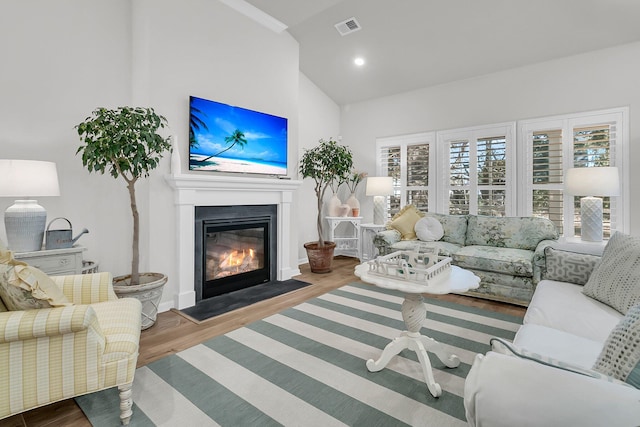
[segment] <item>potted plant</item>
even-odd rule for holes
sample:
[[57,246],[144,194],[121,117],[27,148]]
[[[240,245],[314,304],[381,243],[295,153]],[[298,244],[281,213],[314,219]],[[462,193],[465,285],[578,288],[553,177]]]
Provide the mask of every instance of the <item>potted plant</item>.
[[135,107],[121,107],[114,109],[96,108],[89,117],[75,127],[83,144],[77,149],[76,154],[82,153],[82,162],[89,172],[97,172],[104,174],[107,170],[114,179],[121,177],[126,181],[133,220],[132,261],[130,275],[114,277],[114,290],[120,296],[132,296],[141,300],[143,308],[142,319],[142,330],[154,325],[157,314],[157,308],[162,292],[162,288],[167,281],[166,275],[159,273],[139,273],[139,216],[136,199],[135,184],[141,178],[148,177],[150,171],[157,167],[164,153],[171,150],[170,138],[161,136],[158,131],[168,125],[166,119],[151,108]]
[[312,178],[315,183],[314,189],[317,199],[317,223],[318,241],[305,243],[304,246],[307,252],[311,271],[315,273],[326,273],[331,271],[335,242],[325,242],[323,231],[322,206],[325,193],[330,184],[335,181],[339,182],[347,177],[351,170],[353,163],[352,154],[349,148],[331,139],[327,140],[320,139],[319,145],[311,149],[305,149],[300,161],[299,171],[304,178]]

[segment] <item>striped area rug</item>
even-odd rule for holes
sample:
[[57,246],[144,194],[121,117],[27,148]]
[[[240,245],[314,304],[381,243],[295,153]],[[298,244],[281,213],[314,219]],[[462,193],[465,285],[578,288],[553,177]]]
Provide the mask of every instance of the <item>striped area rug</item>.
[[[386,345],[404,329],[400,309],[403,298],[399,293],[359,283],[354,283],[137,369],[133,388],[134,410],[131,426],[279,426],[466,426],[463,402],[464,380],[476,354],[487,352],[490,336],[512,339],[523,319],[439,300],[427,299],[428,315],[421,332],[445,344],[461,359],[460,367],[447,369],[435,356],[431,357],[435,378],[443,390],[442,396],[436,399],[429,394],[416,354],[406,349],[393,359],[385,369],[376,373],[367,372],[366,359],[377,359]],[[75,399],[94,426],[117,426],[119,413],[117,391],[112,389]]]

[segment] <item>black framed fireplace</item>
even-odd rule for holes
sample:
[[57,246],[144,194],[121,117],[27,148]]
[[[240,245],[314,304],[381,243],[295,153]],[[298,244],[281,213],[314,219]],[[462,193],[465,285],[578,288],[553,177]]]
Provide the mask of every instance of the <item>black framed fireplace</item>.
[[234,206],[195,206],[195,276],[196,302],[216,296],[268,282],[277,280],[277,205],[238,205]]

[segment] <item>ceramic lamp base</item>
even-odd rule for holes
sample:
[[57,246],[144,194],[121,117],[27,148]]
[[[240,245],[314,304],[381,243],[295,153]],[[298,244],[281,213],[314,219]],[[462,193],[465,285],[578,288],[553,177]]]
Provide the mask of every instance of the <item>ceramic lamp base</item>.
[[603,202],[601,198],[593,197],[583,197],[581,200],[581,208],[580,212],[581,218],[581,241],[600,242],[603,240]]
[[29,252],[38,251],[42,249],[46,220],[46,210],[38,204],[36,200],[16,200],[15,203],[6,210],[4,219],[9,249],[15,252]]
[[385,212],[386,205],[385,200],[385,196],[374,196],[373,200],[374,206],[374,210],[373,223],[377,225],[384,225],[386,215]]

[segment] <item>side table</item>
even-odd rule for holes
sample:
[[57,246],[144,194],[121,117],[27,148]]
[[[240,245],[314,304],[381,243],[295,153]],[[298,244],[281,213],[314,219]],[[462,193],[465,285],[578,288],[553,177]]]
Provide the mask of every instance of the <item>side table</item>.
[[329,231],[330,235],[328,240],[336,243],[336,247],[334,253],[336,255],[345,255],[360,258],[360,223],[363,217],[325,217],[329,224]]
[[377,360],[369,359],[366,363],[367,369],[371,372],[377,372],[385,368],[392,358],[403,350],[408,349],[416,353],[424,374],[426,384],[431,394],[435,397],[439,397],[442,392],[440,385],[435,382],[429,357],[427,351],[434,353],[446,367],[453,368],[458,366],[460,362],[459,357],[448,352],[443,345],[432,338],[419,334],[427,313],[422,294],[446,294],[454,292],[464,292],[478,287],[481,279],[471,272],[453,265],[449,277],[428,286],[412,282],[370,274],[367,261],[355,267],[355,275],[359,277],[365,282],[370,283],[382,288],[399,291],[404,294],[404,300],[401,311],[407,330],[403,331],[399,337],[393,339],[384,349],[381,355]]
[[379,231],[383,231],[386,227],[385,225],[381,224],[365,223],[367,224],[360,224],[360,261],[362,262],[367,261],[373,259],[378,255],[377,250],[373,243],[373,240],[375,236]]
[[60,249],[44,250],[29,252],[18,252],[14,253],[14,258],[27,263],[32,266],[37,268],[49,275],[64,275],[81,274],[83,267],[83,256],[82,252],[86,250],[84,247],[77,245],[70,248]]
[[584,241],[577,237],[561,237],[558,241],[552,244],[554,248],[567,251],[601,256],[608,241],[609,240],[604,240],[597,242]]

